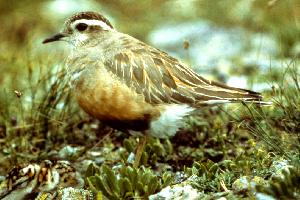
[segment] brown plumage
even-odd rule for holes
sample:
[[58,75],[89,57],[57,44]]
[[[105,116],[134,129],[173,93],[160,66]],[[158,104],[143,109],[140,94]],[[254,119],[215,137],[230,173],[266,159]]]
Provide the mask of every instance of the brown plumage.
[[106,69],[115,75],[129,87],[134,89],[138,93],[143,95],[146,101],[152,104],[173,103],[182,103],[197,107],[208,104],[211,102],[222,103],[223,99],[229,102],[253,101],[258,104],[262,100],[262,96],[259,93],[248,90],[232,87],[219,83],[205,79],[196,73],[190,68],[176,59],[171,57],[167,54],[157,49],[151,47],[141,42],[131,38],[130,46],[124,47],[125,51],[120,52],[110,59],[105,62]]
[[71,23],[77,20],[83,19],[92,20],[99,20],[104,22],[112,28],[113,28],[112,24],[102,15],[98,13],[92,12],[80,12],[76,14],[75,14],[68,19],[65,23],[66,28],[67,27],[70,26]]
[[119,129],[126,130],[126,129],[143,131],[148,129],[155,137],[166,137],[174,135],[181,125],[182,117],[186,116],[193,110],[202,106],[221,103],[242,102],[250,102],[261,104],[262,97],[259,93],[248,90],[232,87],[212,81],[206,80],[195,72],[189,67],[166,53],[148,45],[126,34],[116,31],[107,19],[98,13],[90,12],[76,13],[68,19],[62,32],[44,40],[44,43],[60,40],[66,40],[75,46],[74,50],[68,59],[69,74],[71,75],[75,93],[80,106],[91,115],[114,126],[118,124]]

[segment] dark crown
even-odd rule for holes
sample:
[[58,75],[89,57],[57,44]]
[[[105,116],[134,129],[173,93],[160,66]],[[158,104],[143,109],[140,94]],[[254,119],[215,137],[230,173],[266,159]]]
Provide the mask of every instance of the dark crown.
[[89,11],[87,12],[80,12],[75,14],[68,19],[66,23],[68,25],[77,20],[83,19],[92,20],[98,20],[102,21],[112,28],[113,28],[112,24],[109,21],[109,20],[100,14],[95,12]]

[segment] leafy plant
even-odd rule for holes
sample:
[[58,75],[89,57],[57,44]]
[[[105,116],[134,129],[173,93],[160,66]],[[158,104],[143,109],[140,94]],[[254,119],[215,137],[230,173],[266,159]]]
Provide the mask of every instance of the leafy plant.
[[[169,160],[170,156],[173,152],[173,147],[169,140],[161,140],[157,138],[150,137],[148,140],[141,158],[141,165],[148,166],[154,166],[158,163],[156,162],[159,161],[165,162]],[[136,142],[135,138],[131,137],[132,138],[127,138],[123,140],[123,145],[127,152],[123,152],[122,157],[124,162],[128,162],[127,161],[129,154],[135,152],[135,150],[137,142]]]
[[299,199],[300,197],[300,169],[298,168],[292,167],[287,170],[283,170],[282,172],[282,176],[276,176],[272,177],[267,186],[258,185],[257,188],[258,191],[272,196],[276,198],[285,199]]
[[133,199],[137,198],[142,199],[146,199],[148,196],[157,192],[164,187],[171,184],[172,180],[172,175],[168,172],[164,173],[161,178],[154,173],[151,169],[143,167],[137,169],[130,166],[119,166],[118,169],[114,170],[105,165],[98,167],[94,165],[90,165],[87,171],[86,176],[86,181],[89,188],[96,194],[108,199]]
[[226,186],[227,184],[227,188],[231,184],[235,177],[235,174],[231,171],[233,167],[234,166],[235,166],[234,162],[227,160],[220,163],[215,163],[209,160],[209,161],[201,163],[197,162],[195,162],[191,168],[186,168],[185,172],[193,177],[190,182],[192,186],[198,189],[200,190],[198,191],[213,192],[220,191],[222,187],[227,189]]

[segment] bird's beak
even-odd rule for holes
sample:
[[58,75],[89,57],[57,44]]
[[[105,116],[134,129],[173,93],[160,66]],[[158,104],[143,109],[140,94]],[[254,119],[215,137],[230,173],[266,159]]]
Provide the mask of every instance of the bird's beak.
[[56,34],[48,38],[47,38],[42,42],[43,44],[56,41],[60,41],[61,39],[62,38],[67,37],[67,34],[63,33],[59,33],[57,34]]

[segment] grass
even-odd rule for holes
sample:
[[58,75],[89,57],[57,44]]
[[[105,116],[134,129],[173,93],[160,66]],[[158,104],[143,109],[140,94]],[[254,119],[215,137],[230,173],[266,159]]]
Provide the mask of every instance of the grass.
[[[300,137],[299,132],[300,104],[298,79],[299,77],[298,64],[295,60],[280,74],[282,82],[274,83],[271,91],[273,106],[267,107],[257,107],[253,105],[235,105],[227,107],[204,108],[198,114],[187,119],[188,125],[170,140],[163,140],[151,138],[146,147],[142,159],[143,167],[135,170],[142,170],[139,175],[142,181],[144,172],[155,178],[157,186],[149,190],[139,185],[122,188],[123,182],[115,191],[121,192],[117,195],[113,191],[104,189],[112,187],[103,185],[111,175],[119,177],[123,170],[133,169],[127,159],[137,144],[136,138],[122,133],[111,133],[109,137],[103,137],[109,130],[91,119],[80,110],[71,95],[67,79],[63,70],[41,72],[37,75],[31,70],[27,69],[27,83],[19,92],[6,90],[1,91],[2,100],[1,105],[1,163],[0,167],[3,174],[8,171],[11,165],[51,158],[51,152],[58,151],[67,145],[80,146],[85,148],[84,152],[72,158],[73,162],[86,158],[86,152],[94,150],[100,152],[105,148],[112,146],[103,158],[103,162],[111,166],[121,165],[120,169],[115,171],[108,171],[104,164],[101,172],[88,173],[87,178],[92,181],[87,186],[93,191],[97,190],[108,198],[145,197],[162,189],[162,179],[164,170],[169,171],[168,185],[176,184],[176,172],[185,172],[186,176],[197,177],[189,184],[208,195],[213,196],[226,191],[222,196],[241,198],[254,196],[253,191],[249,190],[235,191],[232,187],[237,179],[243,176],[250,177],[259,177],[268,182],[270,186],[258,185],[259,191],[276,196],[281,195],[295,198],[299,196],[297,188],[289,190],[279,190],[277,186],[284,187],[299,178],[299,150]],[[275,160],[285,159],[294,167],[291,174],[284,174],[288,178],[278,179],[270,178],[274,172],[270,168]],[[38,64],[47,66],[51,65],[50,60],[44,63],[38,62],[29,58],[27,67]],[[34,76],[37,76],[36,82],[32,81]],[[92,128],[94,124],[98,124],[98,128]],[[136,181],[125,180],[131,184]],[[89,142],[81,143],[82,139]],[[111,160],[112,154],[115,159]],[[121,152],[117,149],[121,147]]]

